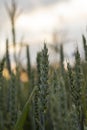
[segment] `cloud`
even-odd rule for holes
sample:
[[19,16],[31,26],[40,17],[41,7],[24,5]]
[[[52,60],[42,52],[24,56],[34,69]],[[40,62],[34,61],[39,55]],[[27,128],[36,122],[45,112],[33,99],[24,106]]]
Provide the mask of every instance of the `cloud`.
[[64,0],[39,0],[42,6],[43,5],[48,5],[56,3],[63,1]]
[[[26,0],[26,3],[25,0],[15,0],[18,4],[20,8],[21,8],[25,11],[30,11],[35,9],[36,8],[50,5],[60,2],[65,1],[65,2],[69,0]],[[2,6],[4,2],[6,2],[10,5],[11,4],[11,0],[3,0],[5,1],[1,0],[0,1],[0,8]]]
[[[60,2],[61,0],[26,0],[26,3],[25,0],[18,0],[18,6],[24,10],[24,12],[19,18],[17,21],[16,25],[17,29],[17,38],[19,38],[19,40],[21,36],[21,32],[23,34],[24,32],[25,40],[25,41],[30,42],[32,45],[32,50],[34,49],[36,54],[36,46],[39,47],[34,43],[41,43],[46,39],[48,42],[52,42],[52,34],[53,29],[61,29],[67,28],[69,32],[70,37],[71,37],[76,40],[76,39],[79,40],[79,44],[81,40],[80,37],[84,27],[85,29],[85,26],[87,22],[87,0],[69,0],[67,3],[66,0],[63,0],[65,2]],[[2,4],[0,4],[1,9],[0,14],[0,21],[1,21],[0,25],[0,29],[2,28],[4,33],[10,34],[8,33],[12,30],[9,29],[10,25],[7,23],[10,23],[8,18],[8,14],[6,17],[6,11],[3,13],[3,0],[0,1]],[[10,1],[11,0],[7,0],[8,4]],[[34,58],[33,54],[31,54],[33,58]],[[3,36],[4,35],[0,35],[2,38]],[[69,49],[70,51],[71,53],[71,49]],[[71,45],[70,47],[72,48]],[[33,47],[34,45],[35,47]],[[10,35],[9,36],[10,38]],[[66,50],[67,52],[67,49]]]

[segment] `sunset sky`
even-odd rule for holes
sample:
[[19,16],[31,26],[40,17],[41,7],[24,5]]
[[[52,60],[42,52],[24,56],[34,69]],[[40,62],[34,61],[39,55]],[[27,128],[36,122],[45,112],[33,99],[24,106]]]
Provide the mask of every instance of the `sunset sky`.
[[[43,42],[45,41],[49,44],[53,43],[53,39],[52,35],[54,31],[58,31],[58,35],[62,35],[61,32],[65,32],[67,39],[71,39],[71,41],[69,40],[65,46],[65,54],[67,51],[67,55],[70,55],[73,50],[73,49],[78,42],[78,44],[82,54],[83,53],[81,49],[82,48],[81,41],[81,34],[86,34],[87,16],[87,0],[25,0],[17,0],[18,6],[22,11],[22,12],[20,16],[16,21],[17,40],[18,44],[23,36],[23,41],[30,44],[31,54],[33,64],[35,61],[36,52],[41,48]],[[2,50],[0,47],[1,53],[2,53],[5,48],[5,39],[8,37],[10,40],[11,43],[11,38],[10,33],[11,35],[10,27],[10,23],[8,15],[5,9],[4,4],[6,1],[10,6],[10,0],[0,0],[0,41],[2,45]]]

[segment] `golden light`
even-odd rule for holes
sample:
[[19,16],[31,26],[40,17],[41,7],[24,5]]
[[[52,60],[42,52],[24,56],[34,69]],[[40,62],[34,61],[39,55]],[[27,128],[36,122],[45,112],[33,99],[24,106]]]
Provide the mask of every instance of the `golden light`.
[[26,72],[21,72],[20,76],[20,80],[23,82],[28,82],[28,76]]
[[8,80],[10,79],[10,75],[8,69],[4,68],[3,72],[3,76]]

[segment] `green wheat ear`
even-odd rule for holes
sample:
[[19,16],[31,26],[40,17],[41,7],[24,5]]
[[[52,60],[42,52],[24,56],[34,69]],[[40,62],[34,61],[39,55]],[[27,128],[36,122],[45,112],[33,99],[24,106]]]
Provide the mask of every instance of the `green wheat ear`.
[[3,77],[3,73],[2,75],[4,67],[5,57],[4,57],[1,62],[0,65],[0,129],[4,130],[2,129],[4,129],[4,87],[3,89],[4,85],[3,82],[4,84]]
[[41,56],[40,69],[40,83],[41,81],[40,88],[41,99],[42,101],[41,100],[42,103],[43,108],[42,106],[43,109],[43,114],[45,112],[47,105],[47,101],[48,87],[48,75],[49,67],[48,54],[48,50],[46,46],[46,44],[44,44],[44,49],[42,51]]
[[80,129],[83,129],[84,130],[84,116],[83,109],[82,96],[83,82],[83,75],[81,67],[81,60],[79,51],[78,48],[75,54],[75,75],[74,79],[75,83],[74,81],[75,85],[75,97],[76,95],[75,104],[78,116],[79,121],[79,125]]
[[40,113],[39,102],[40,98],[39,100],[40,96],[39,94],[40,92],[40,66],[41,56],[41,52],[38,52],[37,55],[37,83],[36,83],[38,87],[37,88],[34,95],[34,111],[35,125],[35,130],[39,130],[40,128],[40,121],[41,123],[40,118]]
[[75,108],[71,108],[73,109],[68,113],[67,119],[68,125],[68,130],[79,130],[78,121],[78,119],[77,114]]
[[7,68],[9,72],[10,75],[11,73],[11,64],[9,54],[9,42],[7,38],[6,43],[6,62]]
[[53,70],[55,71],[52,73],[51,81],[50,82],[49,95],[49,109],[52,122],[51,120],[52,124],[52,125],[54,129],[55,130],[57,130],[58,126],[58,107],[57,109],[58,103],[58,86],[59,84],[58,79],[58,75],[57,70]]
[[29,50],[30,51],[29,49],[29,45],[26,46],[26,50],[27,62],[27,69],[29,79],[31,75],[31,67],[30,54]]
[[10,85],[9,83],[10,87],[10,93],[9,97],[10,95],[9,107],[10,121],[10,125],[12,128],[15,124],[17,119],[17,90],[16,92],[17,88],[15,88],[19,86],[16,86],[16,80],[15,82],[16,79],[14,74],[13,73],[11,74]]
[[62,43],[60,46],[60,65],[62,76],[64,77],[65,72],[64,67],[64,51]]
[[81,101],[82,87],[82,80],[83,78],[81,70],[81,66],[80,55],[78,49],[77,50],[75,54],[75,69],[74,73],[69,63],[67,63],[68,73],[68,80],[70,88],[71,95],[73,103],[76,105],[77,108],[80,104],[81,106]]
[[64,130],[64,129],[67,130],[67,121],[66,123],[67,115],[67,111],[68,113],[67,108],[67,100],[66,91],[65,87],[64,80],[60,74],[59,75],[57,69],[55,73],[54,71],[52,82],[53,80],[52,87],[49,89],[51,89],[50,92],[50,112],[52,120],[53,126],[55,130],[59,129]]
[[82,102],[81,101],[82,95],[82,91],[83,79],[83,75],[81,67],[81,61],[80,54],[78,50],[78,48],[75,54],[75,84],[76,88],[75,88],[77,95],[77,101],[78,99],[77,107],[79,104],[80,106]]
[[87,62],[87,43],[86,39],[84,35],[82,35],[83,45],[85,55],[85,59]]
[[67,63],[68,75],[68,79],[69,89],[71,100],[72,103],[70,104],[74,103],[75,105],[76,100],[75,89],[74,78],[74,74],[72,69],[69,63]]
[[39,103],[39,107],[40,121],[40,126],[41,126],[43,130],[45,130],[46,123],[45,125],[46,121],[45,119],[47,108],[47,103],[48,89],[48,73],[49,69],[48,54],[48,50],[46,46],[46,44],[44,44],[44,46],[43,50],[39,53],[38,52],[37,63],[38,78],[38,87],[39,85],[38,89],[39,93],[39,97],[38,101]]

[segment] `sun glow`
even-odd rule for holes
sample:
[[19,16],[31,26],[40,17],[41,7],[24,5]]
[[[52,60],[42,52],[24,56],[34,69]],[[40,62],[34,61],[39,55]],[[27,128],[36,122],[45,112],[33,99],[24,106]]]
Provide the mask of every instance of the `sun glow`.
[[17,21],[17,24],[18,28],[23,28],[25,30],[30,29],[28,30],[35,31],[40,31],[47,30],[51,31],[51,30],[56,27],[54,26],[59,26],[60,28],[61,23],[60,16],[62,16],[64,21],[69,23],[70,22],[75,22],[73,21],[77,22],[76,21],[78,22],[82,17],[86,16],[87,12],[87,7],[86,9],[87,1],[87,0],[72,0],[67,3],[68,2],[63,2],[59,4],[60,3],[53,5],[49,6],[46,8],[47,7],[39,8],[38,10],[25,14],[25,13],[21,15]]
[[41,7],[37,9],[30,12],[24,13],[17,19],[16,24],[18,34],[22,34],[20,33],[23,32],[25,37],[25,41],[28,41],[30,44],[35,43],[39,43],[44,41],[45,39],[48,42],[52,43],[52,35],[54,31],[54,30],[65,31],[63,30],[67,28],[68,29],[74,30],[77,28],[75,27],[82,28],[86,25],[87,19],[87,10],[86,6],[87,4],[87,0],[71,0],[67,2],[63,2],[57,3],[53,5],[45,7]]
[[42,31],[46,30],[46,29],[50,31],[53,26],[54,28],[55,20],[55,19],[53,15],[49,13],[46,13],[45,11],[42,11],[38,12],[31,16],[28,15],[30,14],[25,14],[21,15],[17,21],[17,26],[20,28],[22,28],[26,30],[28,29],[32,31]]

